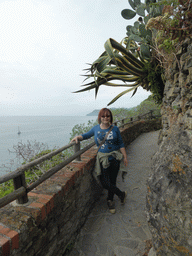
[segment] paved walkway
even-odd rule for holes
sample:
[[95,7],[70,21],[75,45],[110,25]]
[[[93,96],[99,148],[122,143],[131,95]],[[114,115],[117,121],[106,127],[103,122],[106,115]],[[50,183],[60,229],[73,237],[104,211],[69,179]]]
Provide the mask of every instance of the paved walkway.
[[116,208],[116,213],[112,214],[109,212],[106,204],[106,190],[103,194],[88,218],[78,237],[77,241],[72,252],[71,251],[70,256],[144,256],[148,255],[146,248],[147,241],[151,239],[151,235],[149,231],[146,219],[146,180],[150,173],[151,158],[156,152],[158,147],[157,145],[158,131],[154,132],[151,132],[140,135],[136,140],[127,147],[127,151],[129,164],[128,165],[128,173],[123,183],[120,176],[118,178],[118,187],[123,190],[128,190],[128,195],[126,204],[122,206],[118,198],[114,197]]

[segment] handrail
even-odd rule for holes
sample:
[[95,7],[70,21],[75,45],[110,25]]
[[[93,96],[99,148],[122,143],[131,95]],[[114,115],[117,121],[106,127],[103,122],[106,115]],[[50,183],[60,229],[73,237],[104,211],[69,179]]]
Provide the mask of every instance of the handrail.
[[72,156],[67,159],[61,163],[50,169],[44,174],[36,181],[31,185],[27,188],[27,192],[29,192],[40,184],[44,181],[50,177],[58,171],[60,170],[75,159],[89,149],[96,144],[94,143],[96,142],[93,142],[91,143],[79,151],[77,152]]
[[71,143],[54,151],[43,156],[24,165],[23,165],[15,170],[16,171],[10,172],[11,173],[5,175],[1,177],[0,178],[0,184],[5,182],[18,176],[18,174],[21,175],[26,170],[49,159],[58,154],[66,149],[70,148],[71,147],[77,143],[74,142],[72,143]]
[[[44,174],[36,181],[34,182],[26,188],[24,187],[23,186],[17,189],[13,192],[6,196],[0,199],[0,208],[13,201],[19,196],[24,196],[24,195],[32,190],[42,183],[44,181],[60,170],[68,164],[90,148],[95,145],[95,142],[92,142],[92,143],[88,145],[72,156],[67,159],[61,163],[50,169]],[[18,196],[15,196],[15,192],[16,194]],[[5,200],[2,200],[3,199]]]
[[[8,195],[3,197],[4,198],[0,198],[0,208],[15,200],[16,199],[18,204],[23,204],[27,202],[28,198],[27,193],[34,189],[35,188],[44,181],[60,170],[75,159],[79,161],[80,161],[80,156],[94,145],[95,145],[95,141],[86,146],[82,149],[80,151],[80,142],[77,144],[73,142],[58,149],[26,164],[18,168],[14,171],[7,174],[1,177],[0,178],[0,184],[1,184],[12,179],[13,179],[14,185],[14,191]],[[43,162],[48,159],[73,146],[74,146],[74,149],[75,153],[67,159],[65,160],[61,163],[50,169],[45,173],[37,180],[28,186],[26,185],[25,176],[25,171],[34,166]],[[153,116],[153,110],[150,111],[140,116],[137,116],[135,120],[132,119],[134,118],[124,118],[120,120],[115,121],[114,124],[117,125],[117,123],[121,122],[121,126],[117,126],[122,129],[125,125],[132,124],[137,121],[142,119],[140,118],[149,115],[150,120],[151,119],[156,117],[157,116]],[[125,122],[126,119],[130,119],[130,121],[126,123]]]

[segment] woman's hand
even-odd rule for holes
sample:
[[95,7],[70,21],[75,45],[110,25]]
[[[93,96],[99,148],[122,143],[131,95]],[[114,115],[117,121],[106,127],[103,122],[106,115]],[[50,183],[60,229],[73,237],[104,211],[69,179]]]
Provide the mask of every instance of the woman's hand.
[[76,142],[77,145],[79,141],[83,140],[83,137],[80,135],[79,135],[75,137],[71,140],[71,142],[69,143]]
[[127,168],[128,164],[127,156],[125,148],[120,148],[120,150],[123,155],[124,159],[123,158],[124,164],[126,166]]

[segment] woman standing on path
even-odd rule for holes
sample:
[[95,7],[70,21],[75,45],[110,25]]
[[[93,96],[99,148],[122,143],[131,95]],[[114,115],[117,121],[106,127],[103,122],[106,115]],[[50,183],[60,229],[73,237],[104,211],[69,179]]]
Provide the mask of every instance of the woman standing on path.
[[95,168],[96,174],[100,177],[100,181],[103,187],[108,190],[107,204],[111,213],[115,213],[115,206],[113,200],[115,193],[120,199],[122,204],[124,205],[127,192],[123,192],[118,188],[116,186],[116,181],[117,177],[120,167],[120,162],[123,158],[124,165],[127,166],[128,162],[124,144],[121,137],[120,132],[118,127],[112,125],[113,117],[111,112],[108,108],[104,108],[99,111],[98,117],[98,125],[94,126],[91,130],[84,134],[74,137],[70,142],[76,142],[87,139],[93,136],[98,147],[97,159]]

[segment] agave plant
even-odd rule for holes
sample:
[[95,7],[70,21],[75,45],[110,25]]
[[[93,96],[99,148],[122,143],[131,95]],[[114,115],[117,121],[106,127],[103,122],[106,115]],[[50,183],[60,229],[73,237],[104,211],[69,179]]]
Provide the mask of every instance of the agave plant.
[[[143,87],[144,89],[153,91],[153,82],[150,75],[151,69],[152,69],[155,75],[159,74],[156,69],[156,64],[147,61],[143,59],[140,55],[136,56],[123,46],[123,42],[121,43],[116,42],[115,40],[110,38],[106,42],[104,46],[105,50],[97,60],[93,63],[89,69],[85,69],[89,72],[86,76],[86,79],[93,78],[93,81],[82,86],[86,86],[87,87],[76,92],[82,92],[90,90],[94,88],[96,97],[100,86],[103,85],[115,87],[129,87],[127,89],[116,96],[108,105],[113,103],[122,96],[128,92],[133,91],[132,97],[135,94],[139,86]],[[159,79],[154,80],[163,84],[161,79],[157,78]],[[117,83],[111,83],[114,79]],[[117,81],[120,81],[124,83],[118,83]]]
[[[153,5],[159,0],[145,0],[145,4],[138,0],[128,0],[130,5],[134,10],[124,9],[121,14],[126,19],[130,19],[135,18],[136,14],[140,15],[139,19],[132,25],[127,26],[127,37],[123,39],[121,43],[119,43],[112,39],[108,39],[104,45],[105,50],[95,62],[87,69],[88,73],[85,80],[89,78],[93,78],[92,82],[85,84],[86,88],[85,88],[76,92],[81,92],[93,89],[95,89],[95,94],[96,96],[101,85],[121,87],[119,86],[128,87],[127,89],[116,96],[108,105],[113,103],[123,95],[131,91],[133,91],[132,97],[135,94],[139,86],[143,87],[144,89],[149,90],[153,93],[156,102],[161,103],[163,95],[164,84],[161,76],[162,70],[158,64],[157,60],[153,57],[151,45],[152,45],[152,30],[146,29],[145,25],[151,17],[155,17],[161,15],[163,6],[161,5]],[[112,83],[113,80],[123,82],[123,84],[117,83]]]

